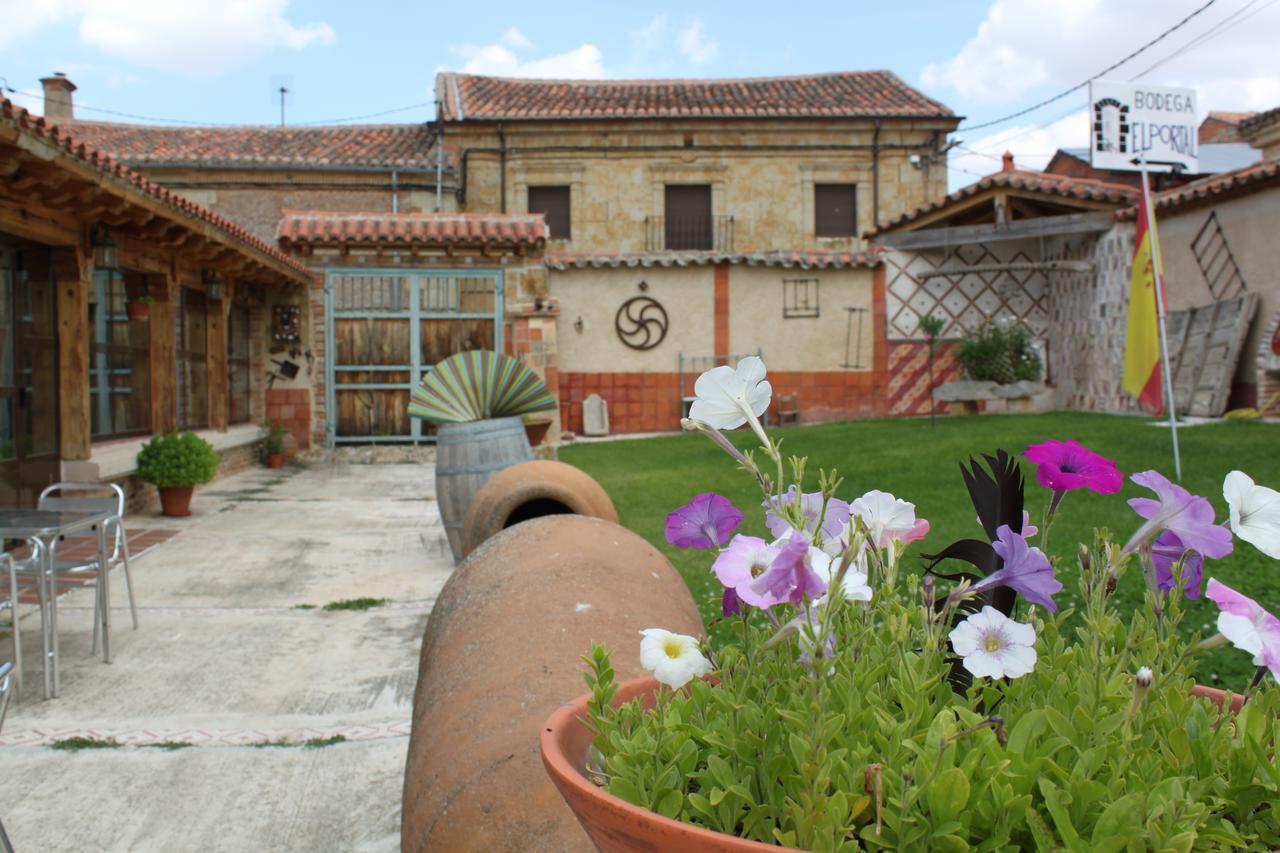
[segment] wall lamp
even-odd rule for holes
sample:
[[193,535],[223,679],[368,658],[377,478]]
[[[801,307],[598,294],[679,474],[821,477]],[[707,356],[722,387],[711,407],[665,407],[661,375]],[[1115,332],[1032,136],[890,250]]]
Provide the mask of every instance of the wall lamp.
[[205,286],[206,296],[209,300],[216,301],[222,301],[223,297],[222,281],[218,275],[213,270],[204,270],[202,274],[202,279]]
[[584,328],[584,322],[581,316],[578,316],[574,322],[573,327],[577,333],[582,333]]
[[103,226],[96,226],[93,233],[92,242],[94,265],[96,269],[113,271],[118,269],[118,244],[110,238]]

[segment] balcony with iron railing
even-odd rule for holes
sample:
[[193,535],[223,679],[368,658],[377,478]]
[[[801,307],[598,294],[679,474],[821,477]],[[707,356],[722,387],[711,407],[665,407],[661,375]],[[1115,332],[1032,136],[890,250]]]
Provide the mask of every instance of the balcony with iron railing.
[[683,215],[679,216],[653,216],[645,218],[645,237],[646,251],[713,251],[728,252],[733,250],[735,220],[733,216],[721,215]]

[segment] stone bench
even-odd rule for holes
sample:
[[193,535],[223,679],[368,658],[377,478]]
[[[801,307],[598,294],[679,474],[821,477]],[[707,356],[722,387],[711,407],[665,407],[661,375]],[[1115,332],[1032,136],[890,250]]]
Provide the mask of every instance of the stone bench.
[[988,381],[963,380],[943,384],[934,389],[932,398],[949,403],[949,413],[959,415],[975,415],[979,413],[979,402],[1003,401],[1005,412],[1031,412],[1037,409],[1036,398],[1047,390],[1043,383],[1024,380],[1004,385]]

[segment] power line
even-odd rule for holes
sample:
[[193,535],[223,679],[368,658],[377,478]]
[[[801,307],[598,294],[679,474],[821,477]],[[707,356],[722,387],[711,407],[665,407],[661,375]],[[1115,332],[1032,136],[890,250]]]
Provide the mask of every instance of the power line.
[[1206,43],[1241,24],[1275,4],[1276,0],[1272,0],[1248,15],[1243,14],[1260,1],[1251,0],[1239,9],[1219,22],[1213,27],[1196,37],[1180,48],[1149,66],[1142,71],[1130,78],[1131,82],[1139,79],[1147,74],[1189,51]]
[[1209,0],[1175,24],[1125,57],[1082,82],[1066,90],[1026,108],[994,120],[959,128],[956,130],[974,130],[1002,123],[1034,111],[1042,107],[1055,102],[1087,86],[1092,81],[1114,70],[1144,52],[1176,31],[1214,4],[1218,0]]

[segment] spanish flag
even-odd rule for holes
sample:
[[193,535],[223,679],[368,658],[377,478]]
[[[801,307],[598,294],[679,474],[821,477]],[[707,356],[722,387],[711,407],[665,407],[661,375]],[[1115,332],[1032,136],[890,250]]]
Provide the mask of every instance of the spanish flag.
[[1156,299],[1163,299],[1163,285],[1158,290],[1153,261],[1158,256],[1159,248],[1154,219],[1148,224],[1147,193],[1144,191],[1137,215],[1137,231],[1131,277],[1124,362],[1123,389],[1138,399],[1140,406],[1156,414],[1163,412],[1161,358]]

